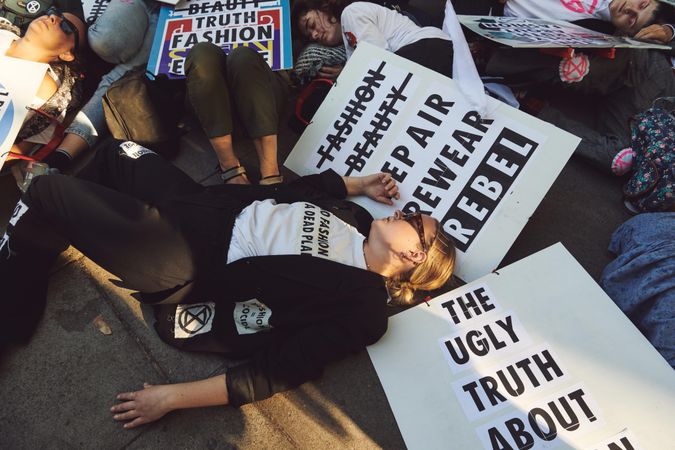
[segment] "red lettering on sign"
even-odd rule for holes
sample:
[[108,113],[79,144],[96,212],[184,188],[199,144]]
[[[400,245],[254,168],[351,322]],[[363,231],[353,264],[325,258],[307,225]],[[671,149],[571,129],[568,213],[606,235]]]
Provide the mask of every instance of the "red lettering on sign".
[[585,1],[581,0],[560,0],[562,5],[572,12],[589,14],[593,14],[597,6],[598,0],[591,0],[588,6]]

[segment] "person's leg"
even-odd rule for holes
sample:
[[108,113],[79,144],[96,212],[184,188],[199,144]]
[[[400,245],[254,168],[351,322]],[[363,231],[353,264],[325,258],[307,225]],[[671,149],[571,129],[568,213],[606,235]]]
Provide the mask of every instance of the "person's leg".
[[[227,57],[219,47],[208,43],[199,43],[192,48],[188,54],[185,63],[185,68],[188,98],[195,113],[217,156],[221,171],[226,172],[241,165],[234,152],[232,139],[233,121],[229,90],[225,76],[225,68]],[[228,180],[229,183],[249,183],[244,172]]]
[[36,178],[20,201],[6,233],[0,241],[0,282],[3,290],[0,300],[5,324],[0,332],[0,343],[28,341],[42,314],[45,303],[48,270],[60,252],[72,244],[99,265],[117,276],[130,288],[146,292],[157,292],[183,285],[194,276],[194,260],[191,248],[177,223],[170,214],[132,197],[86,181],[61,175],[50,175]]
[[521,49],[498,47],[491,53],[485,70],[486,75],[504,77],[507,85],[521,85],[542,84],[555,89],[563,89],[578,92],[582,94],[591,94],[610,95],[625,85],[628,74],[631,67],[632,49],[617,49],[614,59],[579,52],[571,59],[564,59],[557,56],[546,54],[537,49]]
[[403,47],[394,53],[400,56],[444,75],[452,78],[453,50],[452,41],[437,39],[424,39]]
[[232,90],[233,102],[236,107],[237,115],[246,129],[247,134],[252,138],[258,155],[262,179],[275,179],[279,174],[279,169],[277,157],[277,138],[279,121],[288,103],[288,84],[281,75],[273,72],[260,54],[248,47],[237,47],[227,57],[227,82]]
[[131,142],[117,141],[112,139],[100,146],[91,162],[78,174],[79,178],[96,183],[134,197],[152,205],[156,205],[176,196],[200,193],[205,188],[178,168],[150,150]]
[[563,113],[557,109],[546,105],[540,112],[537,117],[577,136],[582,139],[574,154],[583,158],[594,166],[606,173],[610,172],[613,158],[621,150],[629,146],[631,141],[630,136],[630,131],[627,124],[622,130],[617,130],[613,133],[607,132],[602,132]]

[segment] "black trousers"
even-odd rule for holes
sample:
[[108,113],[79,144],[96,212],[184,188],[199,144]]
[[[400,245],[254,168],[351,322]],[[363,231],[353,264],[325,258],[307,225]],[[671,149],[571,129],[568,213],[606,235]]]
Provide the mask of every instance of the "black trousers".
[[235,197],[219,196],[219,207],[204,206],[193,199],[210,195],[205,188],[159,156],[149,151],[135,158],[123,150],[120,141],[110,141],[99,149],[93,161],[83,172],[80,178],[52,175],[38,177],[22,197],[0,246],[0,284],[3,290],[0,305],[5,313],[5,323],[10,325],[0,332],[0,340],[26,340],[31,334],[44,309],[48,271],[60,252],[72,245],[100,266],[120,278],[126,287],[146,293],[164,294],[180,287],[225,259],[233,222],[244,205]]
[[423,39],[403,47],[394,53],[405,58],[444,75],[448,77],[452,77],[453,46],[451,41],[437,38]]

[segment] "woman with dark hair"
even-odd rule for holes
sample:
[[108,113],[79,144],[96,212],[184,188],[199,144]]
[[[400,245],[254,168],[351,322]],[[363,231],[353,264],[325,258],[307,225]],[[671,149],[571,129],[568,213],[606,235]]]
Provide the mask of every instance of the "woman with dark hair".
[[[60,12],[57,8],[50,8],[46,14],[33,20],[28,27],[24,36],[20,37],[18,28],[5,19],[0,17],[0,55],[49,64],[49,68],[32,104],[33,111],[29,112],[19,133],[17,140],[11,151],[18,153],[28,153],[37,144],[43,145],[51,141],[55,126],[50,117],[62,122],[68,108],[73,108],[79,101],[78,83],[81,74],[76,64],[79,51],[85,44],[86,36],[86,25],[74,14]],[[36,113],[38,109],[44,114]]]
[[129,421],[124,427],[134,427],[157,419],[173,409],[222,404],[240,405],[265,398],[319,376],[326,365],[377,341],[387,329],[387,299],[410,303],[415,289],[430,290],[443,286],[453,271],[455,253],[452,241],[435,219],[421,214],[404,215],[398,210],[393,216],[375,220],[363,208],[344,199],[348,196],[364,195],[390,206],[399,195],[395,181],[385,172],[363,177],[342,177],[331,171],[305,177],[284,186],[226,185],[203,187],[153,152],[134,143],[110,141],[82,173],[83,179],[54,175],[37,177],[16,207],[7,232],[0,242],[0,283],[4,290],[0,301],[6,325],[0,331],[0,344],[28,341],[44,307],[48,269],[61,251],[71,244],[99,265],[120,278],[127,287],[140,291],[141,301],[156,304],[156,328],[162,340],[186,350],[220,352],[232,357],[252,357],[247,363],[228,369],[226,374],[191,383],[155,386],[117,396],[121,403],[111,408],[116,420]]
[[291,17],[296,36],[302,36],[304,40],[318,43],[325,46],[336,46],[344,42],[348,60],[359,42],[367,42],[395,53],[403,57],[449,77],[452,77],[453,47],[450,37],[437,27],[419,27],[408,17],[394,10],[370,2],[356,2],[352,3],[342,0],[296,0],[293,6]]

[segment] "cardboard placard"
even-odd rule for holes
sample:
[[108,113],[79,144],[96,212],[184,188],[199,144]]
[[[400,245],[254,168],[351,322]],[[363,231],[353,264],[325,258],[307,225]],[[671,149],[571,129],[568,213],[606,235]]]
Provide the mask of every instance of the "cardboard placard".
[[36,94],[48,68],[47,64],[39,63],[0,55],[0,168],[2,167],[28,113],[27,107],[33,104]]
[[518,48],[645,48],[670,50],[670,46],[640,41],[626,37],[614,36],[586,29],[577,25],[565,21],[514,17],[480,16],[458,15],[461,24],[470,30],[486,38],[507,46]]
[[273,70],[292,68],[292,54],[290,28],[290,11],[289,0],[236,0],[232,1],[210,0],[180,0],[175,7],[163,6],[161,10],[147,68],[153,74],[165,74],[170,78],[184,78],[184,61],[190,49],[199,42],[210,42],[220,47],[226,53],[239,46],[246,46],[252,48],[262,55]]
[[392,53],[361,42],[343,72],[285,162],[285,166],[302,176],[331,168],[341,175],[356,176],[388,171],[398,183],[401,197],[392,207],[361,197],[352,199],[364,207],[376,218],[390,216],[396,208],[406,212],[421,211],[437,218],[454,238],[458,252],[458,277],[470,281],[495,269],[575,149],[580,139],[553,126],[492,99],[489,104],[495,108],[493,116],[483,123],[472,110],[452,80]]
[[672,419],[675,415],[675,372],[561,244],[556,244],[483,278],[391,317],[387,333],[368,350],[408,448],[429,450],[451,448],[483,449],[549,448],[602,449],[667,448],[675,441]]

